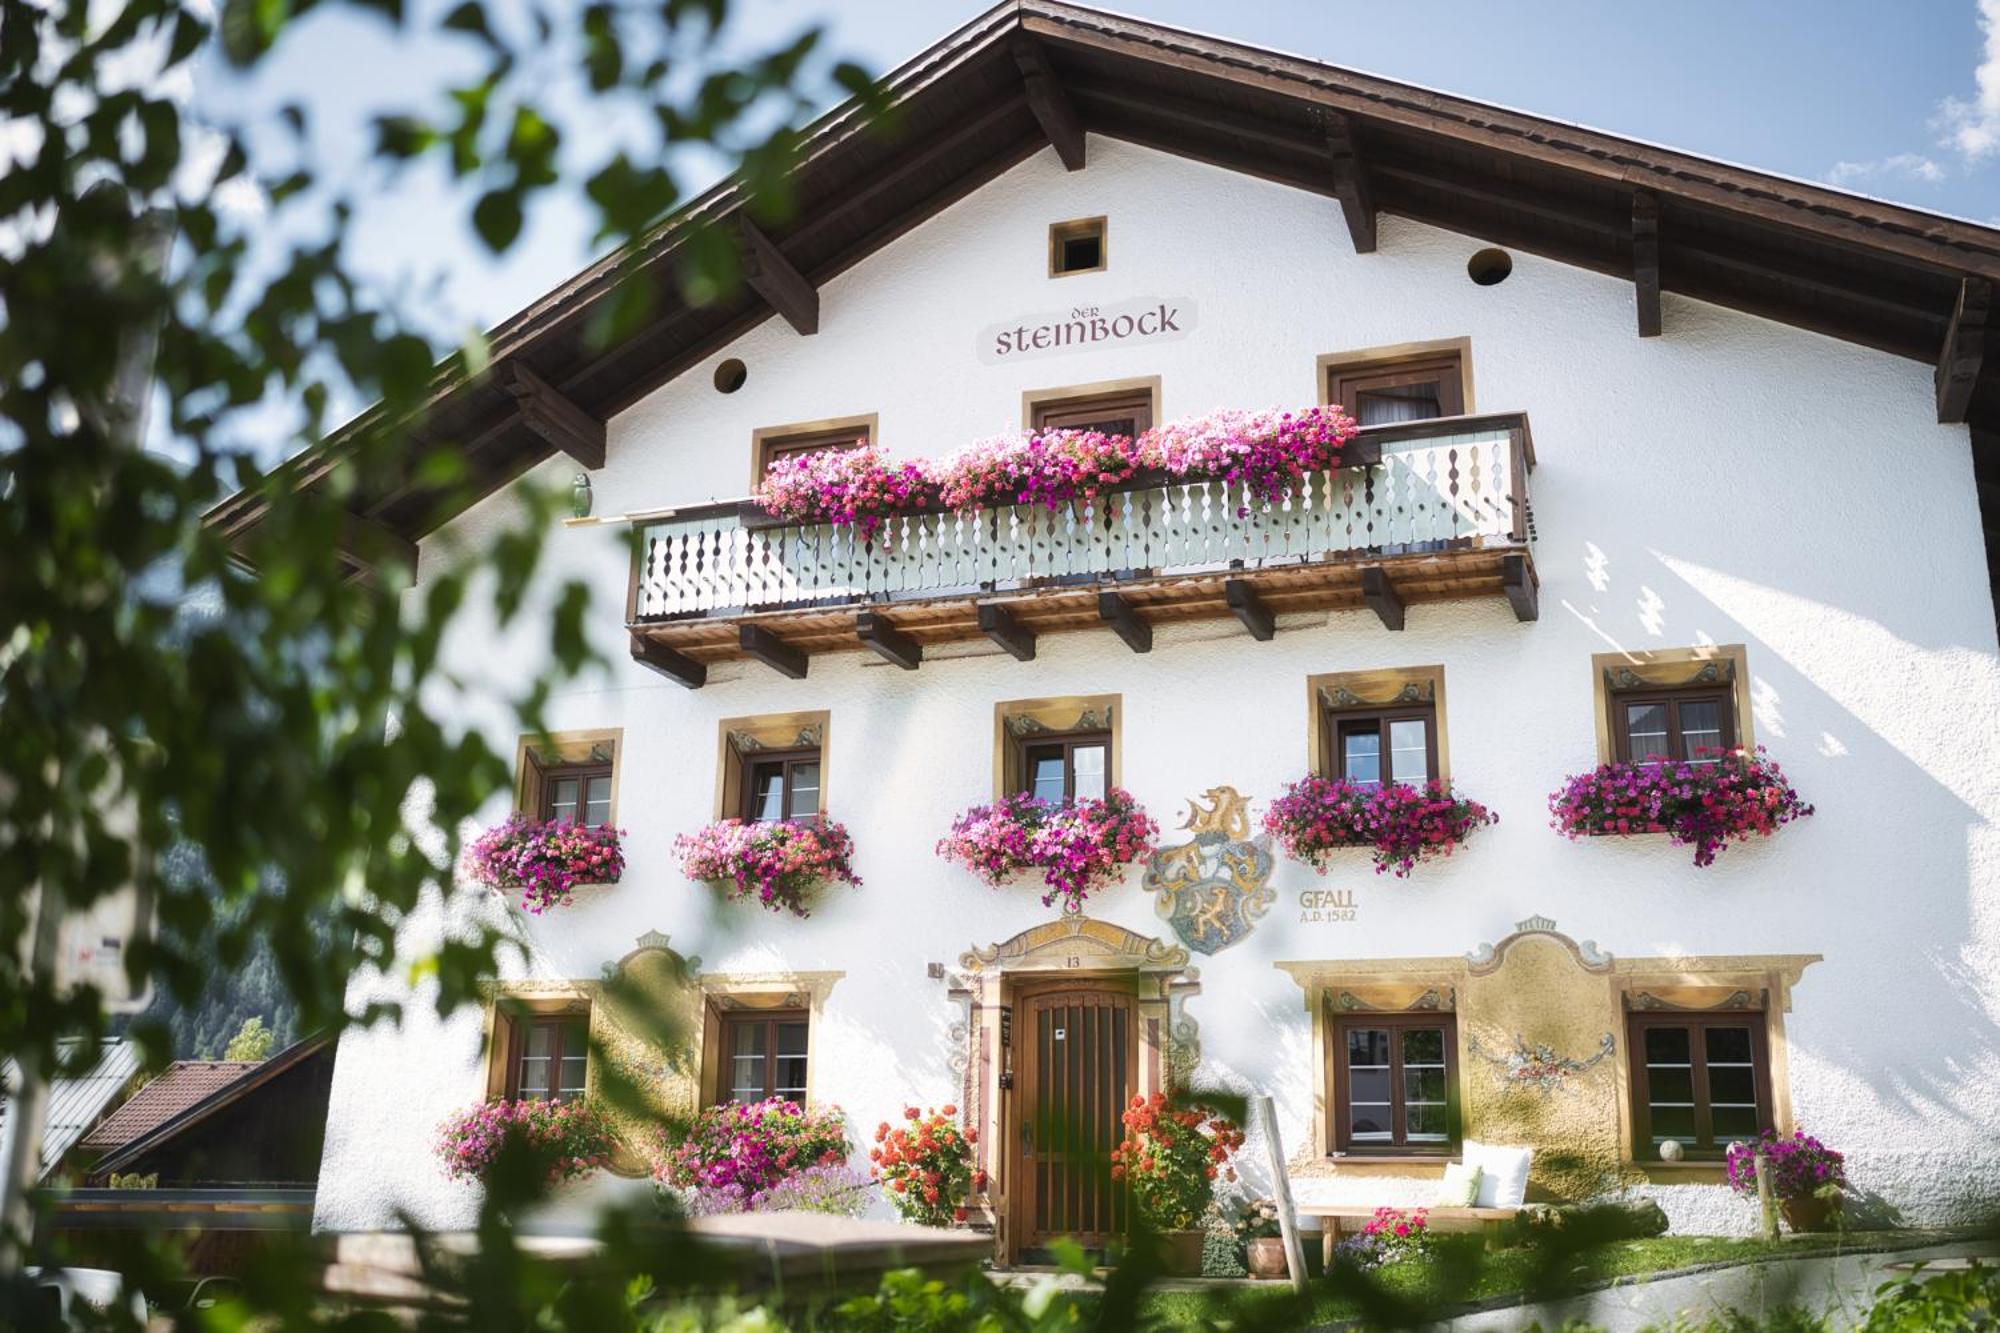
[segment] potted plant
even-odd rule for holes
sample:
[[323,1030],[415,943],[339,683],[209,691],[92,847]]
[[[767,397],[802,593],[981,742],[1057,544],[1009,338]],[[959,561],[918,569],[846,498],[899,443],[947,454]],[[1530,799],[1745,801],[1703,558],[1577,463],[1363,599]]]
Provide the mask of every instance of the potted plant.
[[1735,1192],[1754,1198],[1758,1195],[1759,1157],[1768,1171],[1770,1189],[1788,1228],[1794,1232],[1827,1231],[1840,1211],[1846,1184],[1844,1156],[1801,1130],[1780,1137],[1774,1130],[1765,1130],[1756,1141],[1731,1143],[1726,1156],[1726,1177]]
[[1710,866],[1727,843],[1770,836],[1784,825],[1815,813],[1790,784],[1778,765],[1759,746],[1755,751],[1702,749],[1698,754],[1712,757],[1696,762],[1657,759],[1641,763],[1613,762],[1573,777],[1549,797],[1553,828],[1570,838],[1666,832],[1672,845],[1693,847],[1696,866]]
[[1062,898],[1066,912],[1080,912],[1086,897],[1119,881],[1127,866],[1148,857],[1154,847],[1159,827],[1128,792],[1113,786],[1103,798],[1060,803],[1020,793],[993,804],[972,807],[960,815],[935,850],[941,858],[962,864],[995,888],[1030,870],[1040,870],[1048,891],[1041,900],[1047,906]]
[[967,1220],[966,1202],[972,1192],[985,1188],[985,1172],[973,1169],[973,1149],[978,1131],[969,1128],[961,1130],[955,1122],[956,1107],[948,1104],[939,1109],[920,1112],[915,1106],[904,1107],[904,1125],[893,1127],[886,1121],[879,1124],[869,1156],[872,1176],[879,1181],[886,1196],[904,1218],[925,1226],[944,1227]]
[[1382,1206],[1359,1233],[1348,1237],[1337,1245],[1334,1252],[1334,1263],[1363,1271],[1369,1271],[1426,1254],[1430,1240],[1427,1209],[1407,1210]]
[[520,889],[523,909],[534,915],[570,903],[573,889],[582,885],[608,885],[618,883],[624,868],[620,829],[562,821],[541,821],[515,812],[503,823],[485,831],[466,849],[463,865],[469,879],[496,889]]
[[1199,1277],[1204,1234],[1197,1226],[1212,1200],[1218,1178],[1236,1179],[1230,1159],[1243,1144],[1245,1136],[1236,1125],[1211,1109],[1196,1105],[1175,1107],[1162,1092],[1149,1097],[1136,1096],[1123,1114],[1124,1136],[1111,1155],[1112,1180],[1128,1185],[1140,1216],[1161,1237],[1167,1273]]
[[745,821],[729,817],[675,840],[686,876],[713,885],[729,900],[752,899],[769,910],[807,917],[819,888],[835,880],[859,887],[861,881],[852,868],[853,842],[842,824],[823,819],[814,821]]
[[435,1150],[451,1179],[484,1183],[501,1157],[524,1153],[551,1186],[575,1179],[608,1165],[613,1143],[606,1120],[593,1102],[582,1100],[521,1099],[488,1101],[451,1116],[440,1128]]
[[1253,1278],[1282,1279],[1288,1275],[1288,1264],[1282,1236],[1282,1226],[1276,1201],[1267,1197],[1242,1202],[1232,1225],[1233,1233],[1242,1251],[1245,1267]]
[[1452,854],[1480,826],[1497,823],[1497,817],[1479,803],[1454,792],[1448,784],[1433,781],[1421,787],[1400,783],[1366,785],[1313,774],[1291,784],[1267,809],[1262,825],[1288,854],[1324,873],[1334,851],[1364,846],[1372,851],[1376,872],[1407,877],[1418,862]]
[[807,1109],[788,1099],[776,1097],[753,1103],[730,1102],[708,1107],[697,1116],[683,1138],[666,1144],[654,1173],[656,1187],[676,1194],[684,1211],[691,1215],[752,1210],[758,1206],[770,1207],[768,1191],[812,1167],[844,1167],[850,1152],[844,1113],[837,1107]]

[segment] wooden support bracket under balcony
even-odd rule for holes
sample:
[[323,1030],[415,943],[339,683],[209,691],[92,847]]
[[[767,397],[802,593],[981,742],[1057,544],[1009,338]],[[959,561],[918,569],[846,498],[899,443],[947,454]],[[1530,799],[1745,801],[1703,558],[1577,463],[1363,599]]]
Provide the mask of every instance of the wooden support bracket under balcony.
[[1113,592],[1101,592],[1098,598],[1099,617],[1110,626],[1134,653],[1149,653],[1153,644],[1152,627],[1138,614],[1129,600],[1121,594]]
[[690,689],[699,689],[706,683],[707,675],[706,665],[662,644],[636,636],[631,639],[630,652],[634,661]]
[[1361,570],[1361,584],[1363,598],[1367,605],[1376,612],[1386,628],[1392,631],[1401,631],[1405,628],[1406,610],[1404,600],[1384,569],[1379,566],[1371,566]]
[[1524,623],[1538,620],[1538,579],[1532,566],[1524,555],[1508,554],[1502,560],[1502,589],[1518,619]]
[[915,639],[897,629],[874,611],[864,610],[858,614],[856,628],[859,639],[887,661],[905,670],[917,670],[922,660],[922,647]]
[[977,622],[979,630],[989,639],[1018,660],[1026,662],[1036,660],[1036,634],[1022,625],[1008,608],[1000,604],[982,603],[977,606]]
[[739,647],[744,654],[762,662],[792,679],[804,679],[808,673],[809,658],[804,652],[787,644],[773,633],[759,625],[743,624],[739,631]]
[[1229,579],[1224,584],[1225,602],[1254,639],[1268,642],[1275,636],[1275,617],[1258,595],[1253,585],[1242,579]]

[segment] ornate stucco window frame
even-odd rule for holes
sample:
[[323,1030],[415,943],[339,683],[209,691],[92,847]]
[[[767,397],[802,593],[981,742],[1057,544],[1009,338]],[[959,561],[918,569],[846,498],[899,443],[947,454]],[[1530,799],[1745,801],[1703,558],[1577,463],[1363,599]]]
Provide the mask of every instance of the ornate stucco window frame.
[[1107,785],[1116,786],[1123,782],[1122,731],[1124,708],[1121,693],[1058,696],[997,702],[994,707],[993,800],[1000,801],[1019,787],[1018,758],[1021,739],[1035,735],[1074,732],[1109,732]]
[[819,750],[818,814],[824,818],[829,806],[831,738],[829,710],[805,710],[725,718],[718,722],[714,819],[740,816],[744,760],[760,751],[783,751],[812,748]]
[[622,767],[622,728],[555,731],[546,735],[522,734],[517,740],[513,810],[530,817],[538,817],[542,803],[541,776],[547,767],[592,762],[610,765],[610,805],[607,823],[616,828]]
[[843,971],[706,972],[700,975],[698,985],[700,1023],[698,1100],[701,1108],[718,1104],[722,1057],[721,1031],[726,1015],[763,1010],[798,1010],[807,1014],[807,1055],[806,1104],[813,1105],[823,1041],[825,1001],[833,986],[846,975]]
[[1431,708],[1437,764],[1436,780],[1449,783],[1451,770],[1448,737],[1445,667],[1438,665],[1378,668],[1313,674],[1306,677],[1307,713],[1308,771],[1317,774],[1329,774],[1333,757],[1328,751],[1327,717],[1344,709],[1383,709],[1407,703]]
[[1743,644],[1708,644],[1679,648],[1624,651],[1594,654],[1591,659],[1595,735],[1599,765],[1615,760],[1613,705],[1621,691],[1647,688],[1674,688],[1707,683],[1730,692],[1736,744],[1745,749],[1755,748],[1754,712],[1750,698],[1747,650]]

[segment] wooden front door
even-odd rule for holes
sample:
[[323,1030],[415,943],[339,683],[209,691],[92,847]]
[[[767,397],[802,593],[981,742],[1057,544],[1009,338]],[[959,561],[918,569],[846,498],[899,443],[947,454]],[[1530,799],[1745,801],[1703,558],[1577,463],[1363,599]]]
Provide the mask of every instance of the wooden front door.
[[1123,1134],[1121,1118],[1137,1085],[1137,1039],[1134,998],[1129,982],[1108,981],[1054,985],[1019,995],[1016,1000],[1018,1085],[1014,1101],[1015,1159],[1014,1257],[1034,1260],[1052,1239],[1069,1235],[1088,1248],[1099,1248],[1127,1231],[1128,1194],[1110,1180],[1109,1156]]

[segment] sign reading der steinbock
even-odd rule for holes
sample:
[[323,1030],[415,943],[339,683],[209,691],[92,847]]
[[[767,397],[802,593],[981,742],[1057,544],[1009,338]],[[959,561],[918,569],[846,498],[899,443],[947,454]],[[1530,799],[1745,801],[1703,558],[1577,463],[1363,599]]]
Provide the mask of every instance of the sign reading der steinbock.
[[978,335],[977,351],[982,363],[993,364],[1100,347],[1172,341],[1185,337],[1196,324],[1197,310],[1192,299],[1147,297],[1103,306],[1076,306],[1063,311],[1031,314],[989,326]]

